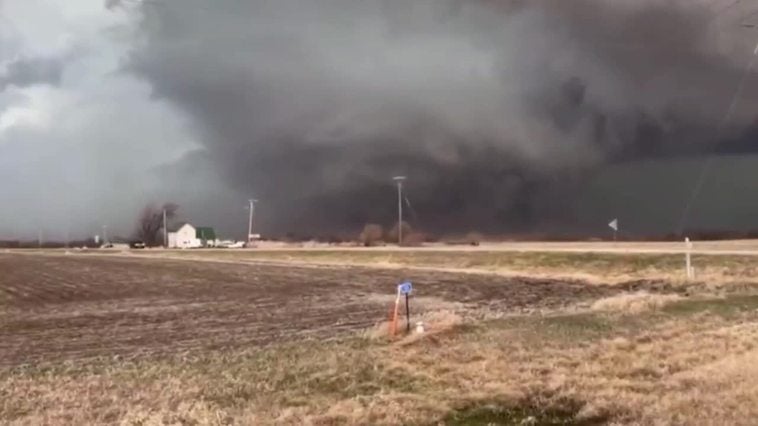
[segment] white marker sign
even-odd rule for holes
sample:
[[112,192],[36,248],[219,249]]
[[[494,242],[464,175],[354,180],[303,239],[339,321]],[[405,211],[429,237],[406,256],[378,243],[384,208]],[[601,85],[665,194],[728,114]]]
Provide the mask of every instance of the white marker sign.
[[619,224],[618,219],[613,219],[608,225],[609,227],[615,231],[618,231],[619,227]]
[[409,295],[412,291],[412,285],[410,281],[406,281],[398,286],[398,290],[399,294]]

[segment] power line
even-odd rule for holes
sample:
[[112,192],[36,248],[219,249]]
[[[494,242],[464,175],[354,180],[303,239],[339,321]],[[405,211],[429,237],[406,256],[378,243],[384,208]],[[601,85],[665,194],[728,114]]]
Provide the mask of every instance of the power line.
[[414,226],[418,225],[419,221],[418,216],[416,211],[411,204],[407,195],[404,195],[405,202],[410,211],[412,216],[413,216]]
[[742,16],[741,22],[743,25],[744,27],[744,22],[753,17],[757,15],[758,15],[758,10],[757,10],[750,13],[743,17]]
[[[751,74],[758,57],[758,44],[749,62],[745,69],[725,114],[716,129],[716,141],[718,141],[722,135],[733,115],[735,110],[741,99],[746,84]],[[701,168],[690,195],[686,203],[681,217],[677,229],[680,234],[684,232],[686,226],[694,203],[702,191],[703,186],[707,175],[712,165],[713,159],[713,155],[707,155]]]
[[[688,224],[693,206],[701,193],[714,159],[713,155],[707,154],[697,176],[695,183],[686,202],[677,227],[678,234],[684,233],[685,229]],[[736,108],[739,103],[748,80],[758,58],[758,45],[757,45],[749,62],[745,68],[725,114],[716,129],[716,141],[718,142],[732,117]],[[742,0],[735,0],[730,3],[718,11],[711,20],[711,23],[738,4],[744,4]],[[741,26],[751,28],[755,26],[747,26],[744,22],[754,16],[758,15],[758,11],[755,11],[740,19]]]
[[724,13],[740,3],[742,3],[742,0],[733,0],[733,1],[725,6],[718,10],[713,10],[713,12],[717,13],[717,15]]

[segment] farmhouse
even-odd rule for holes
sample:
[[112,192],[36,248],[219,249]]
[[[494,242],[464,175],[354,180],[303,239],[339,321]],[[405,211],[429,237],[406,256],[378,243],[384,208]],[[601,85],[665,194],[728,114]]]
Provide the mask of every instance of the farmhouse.
[[196,248],[214,246],[216,241],[215,230],[209,227],[195,227],[189,223],[183,222],[173,227],[169,227],[168,238],[168,247],[181,249]]
[[190,224],[185,222],[169,228],[168,237],[168,247],[171,248],[181,248],[180,249],[195,248],[201,247],[201,242],[197,237],[197,231],[195,227]]

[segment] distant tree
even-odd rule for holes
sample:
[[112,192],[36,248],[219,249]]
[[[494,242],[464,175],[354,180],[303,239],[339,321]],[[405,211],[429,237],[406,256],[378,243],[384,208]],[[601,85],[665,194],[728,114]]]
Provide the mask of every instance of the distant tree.
[[165,203],[163,206],[159,207],[151,203],[144,207],[139,217],[137,233],[137,237],[148,246],[158,246],[163,244],[163,237],[161,232],[163,228],[163,213],[165,209],[167,222],[175,218],[179,205],[172,203]]
[[[398,242],[398,227],[397,222],[389,231],[386,237],[386,241],[391,242]],[[412,234],[413,230],[411,226],[407,222],[403,221],[401,227],[402,225],[402,230],[403,242],[405,242],[408,236]]]
[[382,241],[383,236],[384,232],[382,226],[377,224],[366,224],[363,230],[359,236],[359,239],[362,244],[367,247],[375,246],[378,243]]

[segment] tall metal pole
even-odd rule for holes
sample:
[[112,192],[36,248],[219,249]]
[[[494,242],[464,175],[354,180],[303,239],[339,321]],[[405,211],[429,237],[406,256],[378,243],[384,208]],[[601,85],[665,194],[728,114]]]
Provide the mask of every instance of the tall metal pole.
[[393,178],[397,183],[398,193],[398,246],[402,245],[403,238],[402,231],[403,218],[402,199],[402,184],[406,177],[404,176],[397,176]]
[[168,234],[167,227],[167,213],[165,207],[163,210],[163,237],[164,248],[168,248],[168,237],[167,232]]

